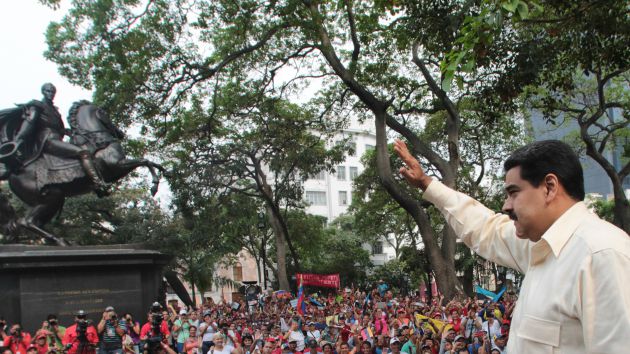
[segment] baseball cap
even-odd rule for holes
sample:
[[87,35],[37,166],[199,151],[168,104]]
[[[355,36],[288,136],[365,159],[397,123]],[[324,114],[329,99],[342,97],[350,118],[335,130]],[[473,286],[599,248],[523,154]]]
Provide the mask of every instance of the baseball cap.
[[80,310],[76,312],[76,316],[86,316],[87,314],[84,310]]
[[454,341],[456,342],[461,339],[465,340],[465,337],[461,335],[459,335],[455,337]]
[[180,310],[179,315],[186,315],[188,314],[186,310],[185,309],[181,309],[183,310]]
[[396,337],[392,337],[390,341],[390,345],[396,343],[400,344],[400,342],[398,338]]
[[33,350],[37,350],[37,348],[34,344],[30,344],[27,349],[27,351]]
[[105,310],[106,312],[113,311],[114,311],[114,307],[110,306],[107,306]]

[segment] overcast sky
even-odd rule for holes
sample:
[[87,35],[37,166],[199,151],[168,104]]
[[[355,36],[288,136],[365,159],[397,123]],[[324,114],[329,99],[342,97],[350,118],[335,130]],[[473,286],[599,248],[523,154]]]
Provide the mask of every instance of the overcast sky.
[[[40,86],[46,82],[52,82],[57,88],[57,95],[55,101],[65,119],[72,102],[82,99],[91,99],[91,92],[72,85],[58,74],[56,64],[46,60],[43,55],[46,49],[45,38],[45,32],[49,22],[61,19],[67,7],[63,7],[56,11],[42,5],[35,0],[5,1],[0,2],[0,53],[0,109],[8,108],[17,103],[22,103],[35,99],[41,99]],[[68,5],[69,1],[64,1],[64,5]]]
[[[0,7],[0,74],[0,109],[9,108],[18,103],[24,103],[34,99],[42,99],[40,89],[43,83],[50,82],[56,86],[57,92],[55,103],[65,120],[69,109],[73,102],[83,99],[91,100],[92,93],[79,87],[72,85],[58,73],[56,64],[46,60],[43,55],[47,47],[45,41],[45,32],[49,23],[53,21],[59,21],[67,11],[70,1],[64,0],[60,9],[54,10],[42,5],[36,0],[0,0]],[[166,208],[171,198],[170,192],[166,181],[162,178],[158,195],[161,207]]]

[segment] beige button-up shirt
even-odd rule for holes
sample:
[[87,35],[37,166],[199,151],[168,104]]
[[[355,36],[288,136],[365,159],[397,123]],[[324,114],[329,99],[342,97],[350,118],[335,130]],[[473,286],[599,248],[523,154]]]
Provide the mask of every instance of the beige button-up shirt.
[[452,190],[438,181],[433,181],[424,193],[424,198],[434,204],[444,215],[462,241],[482,257],[526,274],[514,312],[507,348],[509,354],[562,353],[630,353],[630,237],[622,230],[590,213],[583,202],[577,203],[563,214],[536,243],[516,237],[513,221],[506,215],[494,212],[465,194]]

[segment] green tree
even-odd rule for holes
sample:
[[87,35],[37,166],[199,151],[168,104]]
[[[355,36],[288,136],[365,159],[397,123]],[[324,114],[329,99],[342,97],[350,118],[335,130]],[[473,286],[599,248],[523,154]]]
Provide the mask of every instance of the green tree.
[[[453,29],[462,25],[470,5],[457,3],[443,9],[432,1],[282,1],[149,1],[143,5],[121,0],[95,0],[75,5],[61,22],[51,24],[47,33],[49,48],[46,54],[73,83],[95,88],[95,100],[118,112],[121,121],[141,123],[158,139],[168,134],[171,123],[182,118],[175,113],[190,106],[199,93],[211,92],[210,96],[201,97],[207,112],[215,112],[216,93],[233,92],[232,86],[256,88],[268,97],[299,98],[308,82],[318,81],[323,86],[316,98],[310,102],[321,122],[330,128],[335,117],[374,118],[377,141],[377,170],[382,186],[411,216],[418,227],[441,290],[448,297],[454,296],[458,283],[454,270],[455,237],[451,229],[432,230],[425,207],[394,178],[387,147],[387,126],[408,140],[415,154],[424,158],[446,185],[456,187],[465,182],[457,177],[463,165],[471,182],[485,175],[462,159],[469,148],[462,139],[464,129],[475,130],[475,125],[464,124],[468,117],[459,113],[463,104],[476,113],[479,130],[503,132],[498,121],[515,108],[487,90],[495,81],[495,72],[508,70],[512,62],[500,59],[506,52],[496,51],[487,56],[495,61],[479,69],[474,66],[453,92],[443,87],[439,64],[455,40]],[[436,137],[418,134],[427,114],[441,113],[441,120],[432,126],[438,133]],[[284,229],[270,203],[268,212],[277,240]],[[212,124],[197,124],[197,130],[213,130]],[[425,18],[450,20],[449,27]],[[222,156],[230,156],[232,151],[227,149]]]
[[[456,77],[470,68],[487,62],[485,53],[504,48],[515,54],[512,70],[502,73],[497,83],[502,89],[504,97],[513,97],[522,93],[526,102],[525,109],[539,111],[552,126],[567,126],[577,131],[577,139],[572,140],[578,151],[583,151],[602,167],[612,184],[614,197],[614,223],[630,234],[630,206],[622,185],[630,173],[629,143],[630,99],[627,86],[630,79],[630,50],[626,44],[630,39],[630,20],[626,1],[619,0],[601,1],[594,0],[573,2],[549,0],[535,2],[520,0],[500,0],[496,1],[483,1],[467,15],[464,26],[459,28],[455,45],[442,63],[443,74],[448,78]],[[610,161],[610,152],[622,152],[620,161]]]

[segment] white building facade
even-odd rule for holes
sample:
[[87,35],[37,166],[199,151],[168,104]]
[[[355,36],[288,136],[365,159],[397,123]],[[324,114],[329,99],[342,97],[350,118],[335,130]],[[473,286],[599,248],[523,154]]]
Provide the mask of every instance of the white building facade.
[[[307,213],[325,217],[329,223],[346,212],[352,201],[353,191],[353,181],[364,169],[361,159],[365,152],[375,148],[376,140],[373,123],[369,122],[362,123],[353,120],[348,128],[338,133],[338,140],[349,139],[354,148],[354,153],[346,155],[345,160],[336,166],[334,174],[324,171],[306,181],[304,185],[304,198],[309,205],[306,210]],[[374,265],[381,265],[395,258],[394,248],[384,239],[373,245],[367,244],[362,247],[371,252],[371,260]]]

